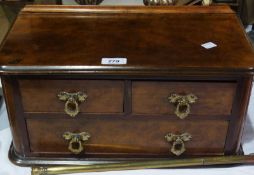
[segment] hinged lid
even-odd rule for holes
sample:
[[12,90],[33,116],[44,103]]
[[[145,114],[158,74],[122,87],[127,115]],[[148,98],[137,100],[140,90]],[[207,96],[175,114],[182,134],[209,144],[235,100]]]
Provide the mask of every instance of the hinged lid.
[[[128,6],[122,7],[100,6],[26,6],[19,15],[8,36],[2,46],[0,56],[1,74],[30,73],[39,73],[43,74],[56,73],[79,73],[87,71],[124,71],[168,71],[172,70],[179,71],[187,70],[210,71],[238,71],[249,72],[253,71],[254,65],[254,52],[237,17],[230,8],[225,6],[196,7],[139,7]],[[122,58],[126,59],[126,63],[106,64],[102,64],[102,58],[111,58],[115,59]]]

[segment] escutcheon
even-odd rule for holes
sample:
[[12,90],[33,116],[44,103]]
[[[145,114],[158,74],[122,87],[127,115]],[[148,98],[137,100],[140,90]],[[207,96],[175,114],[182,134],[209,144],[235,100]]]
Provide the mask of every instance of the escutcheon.
[[168,98],[169,102],[175,104],[176,106],[175,113],[180,119],[184,119],[185,118],[190,114],[191,108],[190,104],[194,104],[198,99],[198,97],[196,95],[192,94],[185,95],[181,95],[173,93],[174,94],[170,94]]
[[177,135],[172,133],[168,133],[165,137],[165,138],[168,142],[172,143],[172,146],[170,151],[177,156],[179,156],[186,151],[185,144],[184,142],[190,141],[192,137],[191,134],[187,133],[184,133],[180,135]]
[[68,141],[69,141],[69,145],[68,148],[72,153],[77,154],[78,154],[85,150],[84,149],[83,142],[87,141],[90,137],[90,134],[86,132],[76,133],[66,132],[63,134],[63,138]]
[[79,103],[86,101],[86,100],[88,96],[83,92],[70,93],[66,92],[62,91],[64,92],[61,92],[57,95],[60,101],[66,101],[64,110],[69,116],[74,117],[79,113]]

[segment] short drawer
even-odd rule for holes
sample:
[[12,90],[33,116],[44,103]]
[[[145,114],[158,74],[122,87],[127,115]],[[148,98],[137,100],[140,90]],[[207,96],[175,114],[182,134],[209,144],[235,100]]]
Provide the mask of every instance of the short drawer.
[[[81,102],[77,101],[78,108],[80,113],[123,113],[124,93],[124,85],[123,81],[105,80],[19,80],[19,84],[23,106],[25,112],[64,112],[65,106],[67,99],[61,101],[58,96],[60,92],[65,92],[72,93],[83,92],[86,96],[85,101]],[[69,103],[71,109],[73,103]],[[75,104],[73,108],[77,109],[76,108]]]
[[173,82],[169,82],[141,81],[137,81],[132,83],[132,112],[135,114],[156,114],[171,115],[175,115],[176,110],[177,106],[180,102],[171,103],[169,97],[173,94],[177,94],[183,96],[190,94],[194,94],[196,97],[195,102],[189,102],[190,111],[189,115],[203,115],[207,116],[212,115],[230,115],[231,113],[233,101],[236,91],[236,82]]
[[49,120],[43,119],[27,119],[27,125],[30,143],[30,148],[32,153],[60,154],[69,155],[73,155],[69,149],[69,146],[71,139],[67,140],[62,137],[65,132],[78,133],[87,132],[90,136],[87,141],[82,142],[85,150],[77,155],[86,157],[84,156],[96,155],[96,157],[106,157],[111,155],[131,157],[154,156],[156,155],[164,157],[171,156],[176,156],[171,151],[173,143],[166,140],[165,136],[170,133],[178,135],[185,133],[189,133],[192,138],[188,141],[184,141],[186,150],[182,155],[220,155],[224,153],[224,148],[228,125],[227,121],[208,120],[200,121],[188,121],[184,122],[159,118],[158,119],[134,118],[129,119],[108,117],[104,118],[86,117],[79,120],[64,119],[59,121],[54,119]]

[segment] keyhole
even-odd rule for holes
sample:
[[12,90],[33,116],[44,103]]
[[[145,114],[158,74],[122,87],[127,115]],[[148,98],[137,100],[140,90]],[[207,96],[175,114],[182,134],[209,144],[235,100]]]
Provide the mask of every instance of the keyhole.
[[177,150],[181,150],[182,148],[182,144],[181,143],[177,143],[174,145],[176,151]]
[[68,110],[73,111],[77,110],[76,109],[76,104],[72,102],[69,102],[68,105]]
[[187,109],[188,109],[187,105],[180,105],[179,107],[179,111],[182,113],[186,113]]
[[81,147],[80,146],[79,142],[73,142],[72,144],[72,148],[77,150]]

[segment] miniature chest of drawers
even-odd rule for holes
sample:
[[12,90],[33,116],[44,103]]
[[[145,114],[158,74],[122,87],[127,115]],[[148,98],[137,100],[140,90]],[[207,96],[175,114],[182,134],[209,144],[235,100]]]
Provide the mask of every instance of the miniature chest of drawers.
[[13,144],[10,150],[10,158],[16,163],[23,165],[31,164],[54,163],[58,161],[135,159],[146,158],[175,158],[211,155],[230,155],[241,154],[240,142],[253,78],[254,54],[252,48],[236,15],[226,6],[196,7],[123,7],[27,6],[20,13],[2,46],[0,54],[1,76],[9,119],[13,137]]

